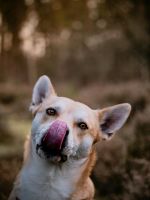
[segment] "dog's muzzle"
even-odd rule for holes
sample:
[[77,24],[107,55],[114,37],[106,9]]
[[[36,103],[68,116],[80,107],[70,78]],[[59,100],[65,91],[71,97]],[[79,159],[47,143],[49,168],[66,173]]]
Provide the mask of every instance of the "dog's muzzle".
[[69,133],[69,130],[67,124],[63,121],[58,120],[54,121],[50,127],[44,135],[41,141],[41,144],[36,147],[38,148],[40,147],[43,151],[47,158],[55,157],[60,158],[60,160],[64,162],[65,161],[67,160],[67,156],[63,155],[62,152],[66,144],[67,137]]

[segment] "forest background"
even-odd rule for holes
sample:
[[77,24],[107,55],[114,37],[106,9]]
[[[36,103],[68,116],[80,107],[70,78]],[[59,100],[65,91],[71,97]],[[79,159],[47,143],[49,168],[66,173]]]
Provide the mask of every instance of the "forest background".
[[125,1],[115,0],[10,0],[0,0],[0,199],[4,200],[7,199],[16,175],[22,165],[23,146],[26,136],[30,131],[32,117],[28,110],[31,98],[32,88],[35,82],[40,75],[47,74],[51,79],[54,84],[59,95],[67,96],[74,99],[86,103],[93,108],[101,108],[119,103],[128,102],[132,105],[132,110],[131,115],[127,123],[110,142],[104,142],[97,144],[98,158],[92,177],[96,186],[96,199],[107,200],[146,200],[150,199],[150,88],[150,1],[146,0],[127,0]]

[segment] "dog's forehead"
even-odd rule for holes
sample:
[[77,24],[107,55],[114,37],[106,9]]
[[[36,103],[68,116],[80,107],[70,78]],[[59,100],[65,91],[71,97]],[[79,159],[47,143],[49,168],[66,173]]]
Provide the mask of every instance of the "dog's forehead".
[[84,104],[65,97],[60,97],[56,96],[58,97],[54,97],[50,99],[46,102],[46,106],[49,107],[47,106],[55,107],[65,112],[66,111],[70,113],[74,113],[74,116],[77,117],[81,117],[86,118],[84,117],[89,117],[89,115],[95,115],[95,113],[91,108]]
[[57,97],[53,97],[52,100],[51,98],[49,103],[53,106],[58,107],[62,109],[70,108],[74,103],[74,102],[76,102],[71,99],[65,97],[61,97],[55,96]]

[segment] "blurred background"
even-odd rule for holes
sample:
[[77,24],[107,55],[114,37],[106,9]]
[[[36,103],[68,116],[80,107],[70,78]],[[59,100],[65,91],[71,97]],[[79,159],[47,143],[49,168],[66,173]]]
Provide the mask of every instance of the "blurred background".
[[32,88],[35,82],[40,75],[47,74],[51,79],[54,84],[59,95],[63,95],[83,102],[94,108],[100,108],[124,102],[130,102],[133,108],[131,115],[127,123],[110,142],[104,142],[97,144],[98,158],[92,177],[96,186],[96,200],[146,200],[150,199],[150,1],[146,0],[127,0],[125,1],[113,0],[8,0],[0,0],[0,199],[6,200],[12,187],[13,182],[22,164],[23,145],[27,134],[30,133],[32,115],[28,110],[32,92]]

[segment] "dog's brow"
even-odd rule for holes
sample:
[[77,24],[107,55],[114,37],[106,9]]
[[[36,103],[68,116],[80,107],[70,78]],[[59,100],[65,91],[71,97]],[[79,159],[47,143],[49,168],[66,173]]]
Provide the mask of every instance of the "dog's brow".
[[48,106],[54,108],[55,109],[59,112],[63,109],[59,106],[51,105],[53,106]]
[[76,121],[79,122],[85,122],[85,119],[81,118],[76,118]]
[[75,111],[74,115],[76,119],[86,119],[88,117],[88,113],[84,110],[80,109],[81,110],[75,110]]
[[76,121],[78,123],[82,122],[86,122],[87,124],[87,121],[85,119],[81,118],[77,118]]
[[62,108],[60,106],[55,106],[55,107],[59,112]]

